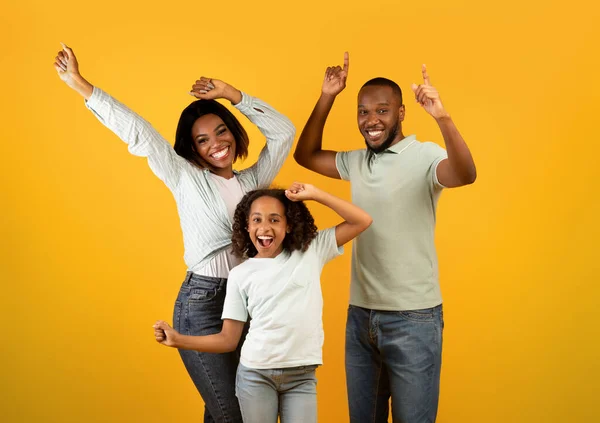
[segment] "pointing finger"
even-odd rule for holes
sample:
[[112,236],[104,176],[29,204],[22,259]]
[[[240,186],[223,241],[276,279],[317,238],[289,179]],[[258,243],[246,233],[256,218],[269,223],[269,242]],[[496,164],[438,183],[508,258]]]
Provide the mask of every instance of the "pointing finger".
[[63,48],[63,49],[66,54],[68,58],[68,59],[72,59],[71,58],[73,54],[72,49],[65,44],[61,42],[62,43],[60,43]]
[[345,73],[348,73],[349,67],[349,54],[350,53],[346,52],[344,54],[344,62],[343,69]]
[[431,85],[430,82],[429,76],[427,72],[426,65],[424,64],[422,64],[422,71],[424,83],[426,85]]

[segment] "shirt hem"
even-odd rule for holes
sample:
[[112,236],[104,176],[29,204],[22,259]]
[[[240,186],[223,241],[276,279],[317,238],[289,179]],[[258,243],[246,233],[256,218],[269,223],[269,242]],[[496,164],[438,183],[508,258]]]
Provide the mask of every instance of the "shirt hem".
[[322,365],[323,363],[322,359],[312,360],[305,360],[290,362],[263,363],[258,363],[247,361],[240,357],[240,363],[245,367],[257,370],[277,369],[298,367],[301,366]]
[[381,311],[406,311],[424,309],[437,307],[443,303],[441,300],[436,300],[436,301],[412,304],[408,305],[388,305],[363,303],[354,301],[350,301],[350,305],[353,306],[372,310]]

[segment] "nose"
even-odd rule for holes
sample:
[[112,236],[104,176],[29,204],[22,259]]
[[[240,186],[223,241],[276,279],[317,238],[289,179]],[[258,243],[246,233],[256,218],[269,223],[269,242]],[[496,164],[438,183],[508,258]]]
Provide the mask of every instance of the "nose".
[[380,122],[378,115],[374,113],[372,113],[367,116],[367,118],[366,123],[368,127],[374,126]]

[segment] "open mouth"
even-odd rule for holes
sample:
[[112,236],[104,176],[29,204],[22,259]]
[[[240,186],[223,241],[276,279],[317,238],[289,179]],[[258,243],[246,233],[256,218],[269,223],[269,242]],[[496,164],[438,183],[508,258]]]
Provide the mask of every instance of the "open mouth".
[[272,245],[273,241],[273,237],[271,236],[259,236],[257,237],[258,243],[262,248],[268,248]]
[[384,131],[382,130],[367,130],[365,131],[369,141],[374,142],[376,142],[382,139]]
[[216,160],[223,160],[227,158],[229,156],[230,148],[231,147],[227,146],[223,148],[210,155],[210,157]]

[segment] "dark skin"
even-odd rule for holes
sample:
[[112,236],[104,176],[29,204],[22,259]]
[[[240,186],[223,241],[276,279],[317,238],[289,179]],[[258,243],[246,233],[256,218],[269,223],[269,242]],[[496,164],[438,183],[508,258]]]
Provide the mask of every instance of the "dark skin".
[[207,114],[197,119],[192,128],[192,137],[194,141],[194,148],[200,157],[202,167],[209,169],[212,173],[230,180],[233,176],[232,166],[235,159],[236,147],[236,142],[234,136],[219,116],[212,114]]
[[[294,155],[295,160],[302,166],[321,174],[333,178],[340,178],[335,162],[337,152],[322,149],[322,139],[325,123],[336,97],[345,87],[349,69],[349,54],[345,53],[343,67],[337,66],[327,68],[322,88],[322,92],[300,136]],[[469,149],[449,114],[444,107],[438,92],[431,84],[425,65],[422,66],[423,85],[412,84],[412,89],[417,103],[436,120],[445,142],[448,158],[441,161],[436,170],[439,182],[446,187],[458,187],[473,183],[476,178],[476,168]],[[390,87],[382,86],[371,86],[362,88],[359,94],[358,121],[360,129],[368,145],[375,147],[380,146],[385,139],[385,135],[393,132],[390,126],[394,124],[394,116],[398,117],[396,125],[397,132],[389,146],[393,145],[404,138],[401,125],[405,115],[405,108],[396,100]],[[379,130],[384,132],[383,136],[378,135]],[[367,130],[372,130],[371,136],[368,135]]]

